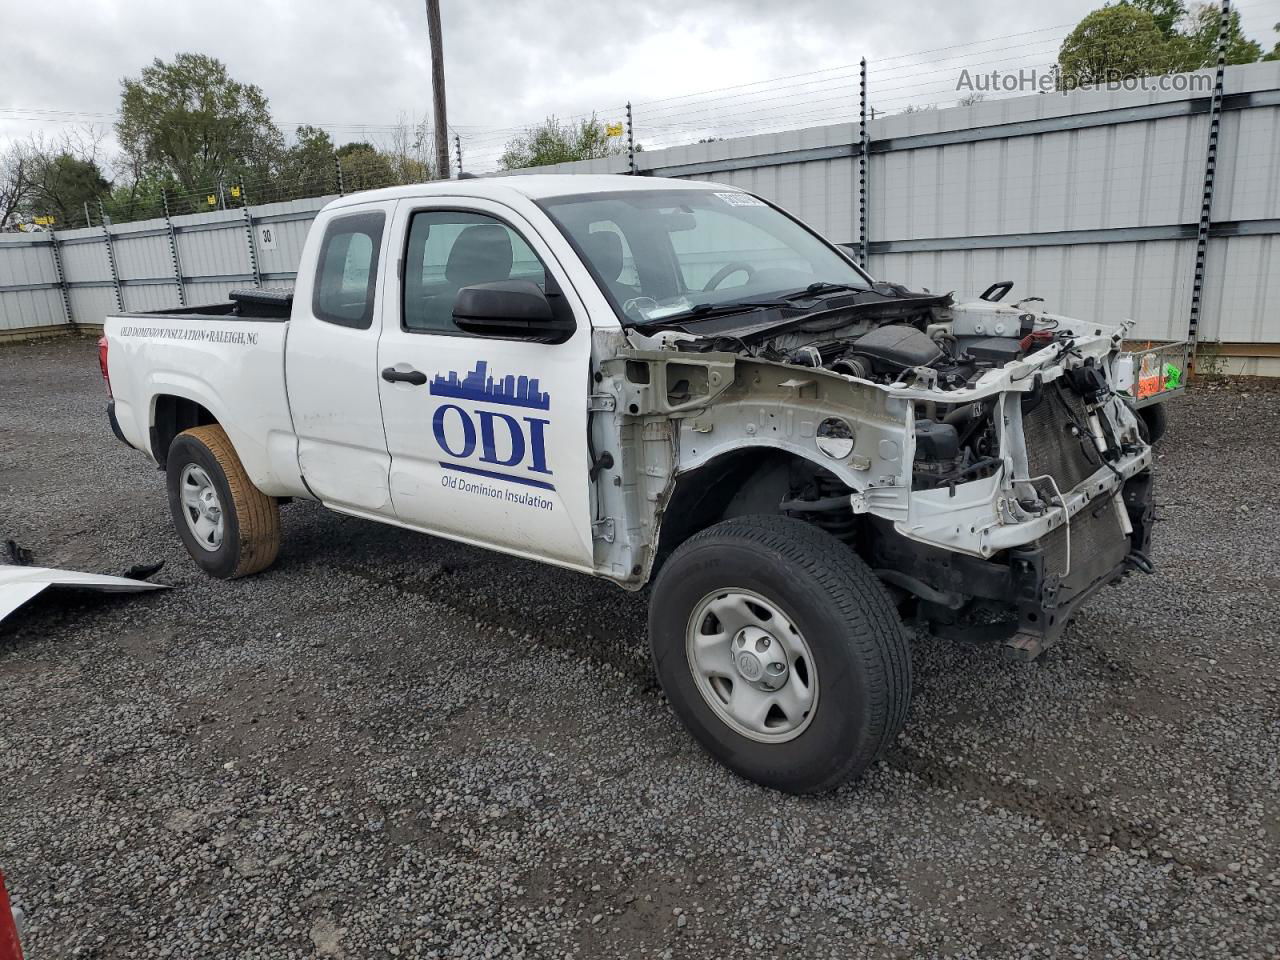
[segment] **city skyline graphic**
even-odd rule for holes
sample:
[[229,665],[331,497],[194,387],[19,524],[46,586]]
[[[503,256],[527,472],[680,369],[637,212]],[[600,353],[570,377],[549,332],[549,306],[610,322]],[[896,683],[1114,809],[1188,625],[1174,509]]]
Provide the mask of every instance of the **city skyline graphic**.
[[429,391],[432,395],[544,410],[549,410],[550,394],[540,390],[540,379],[509,374],[496,380],[488,371],[488,362],[482,360],[477,362],[475,367],[460,380],[457,371],[449,371],[447,378],[438,372],[430,383]]

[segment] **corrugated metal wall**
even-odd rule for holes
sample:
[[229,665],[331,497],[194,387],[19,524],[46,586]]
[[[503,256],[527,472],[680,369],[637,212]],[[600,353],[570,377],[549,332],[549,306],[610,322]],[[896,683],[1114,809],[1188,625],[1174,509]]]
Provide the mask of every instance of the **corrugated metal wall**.
[[[1057,312],[1112,321],[1133,317],[1138,337],[1177,339],[1185,336],[1193,286],[1197,223],[1204,174],[1209,97],[1202,92],[1081,91],[989,101],[970,107],[884,117],[870,124],[868,237],[873,275],[914,286],[974,295],[995,280],[1014,280],[1016,296],[1040,296]],[[1256,343],[1280,343],[1280,239],[1280,62],[1228,68],[1200,330],[1201,339]],[[838,242],[857,243],[859,151],[856,126],[841,124],[638,153],[641,172],[739,185],[781,204]],[[97,324],[121,299],[128,310],[160,309],[178,304],[178,281],[166,220],[112,226],[115,276],[101,227],[56,233],[73,321]],[[220,301],[231,287],[253,284],[248,225],[242,210],[176,217],[172,222],[187,303]],[[0,235],[0,331],[67,323],[49,235]],[[249,208],[256,231],[271,224],[275,249],[256,250],[262,284],[291,288],[309,223],[328,197]],[[536,172],[626,172],[627,158],[619,157],[539,168]],[[643,141],[644,116],[635,120]]]

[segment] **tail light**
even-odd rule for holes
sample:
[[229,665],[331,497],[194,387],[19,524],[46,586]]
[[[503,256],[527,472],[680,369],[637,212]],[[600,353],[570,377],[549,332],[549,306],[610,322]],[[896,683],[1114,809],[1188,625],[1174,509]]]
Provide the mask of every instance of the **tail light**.
[[98,354],[101,372],[109,397],[113,397],[112,396],[108,366],[108,357],[109,341],[105,335],[98,340]]
[[5,887],[3,873],[0,871],[0,960],[23,960],[23,956],[15,920]]

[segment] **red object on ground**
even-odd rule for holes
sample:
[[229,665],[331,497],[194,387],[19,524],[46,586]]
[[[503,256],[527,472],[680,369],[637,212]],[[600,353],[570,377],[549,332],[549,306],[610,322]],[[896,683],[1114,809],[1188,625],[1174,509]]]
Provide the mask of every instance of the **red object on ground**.
[[23,960],[23,955],[17,932],[10,902],[4,882],[3,872],[0,870],[0,960]]

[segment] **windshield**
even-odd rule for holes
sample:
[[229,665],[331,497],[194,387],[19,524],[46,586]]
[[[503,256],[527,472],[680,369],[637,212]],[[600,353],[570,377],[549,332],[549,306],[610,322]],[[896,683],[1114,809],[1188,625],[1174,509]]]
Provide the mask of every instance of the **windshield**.
[[550,198],[540,204],[579,250],[624,321],[640,324],[744,304],[744,309],[784,295],[794,295],[815,284],[866,289],[871,283],[849,260],[793,219],[751,195],[737,190],[644,190]]

